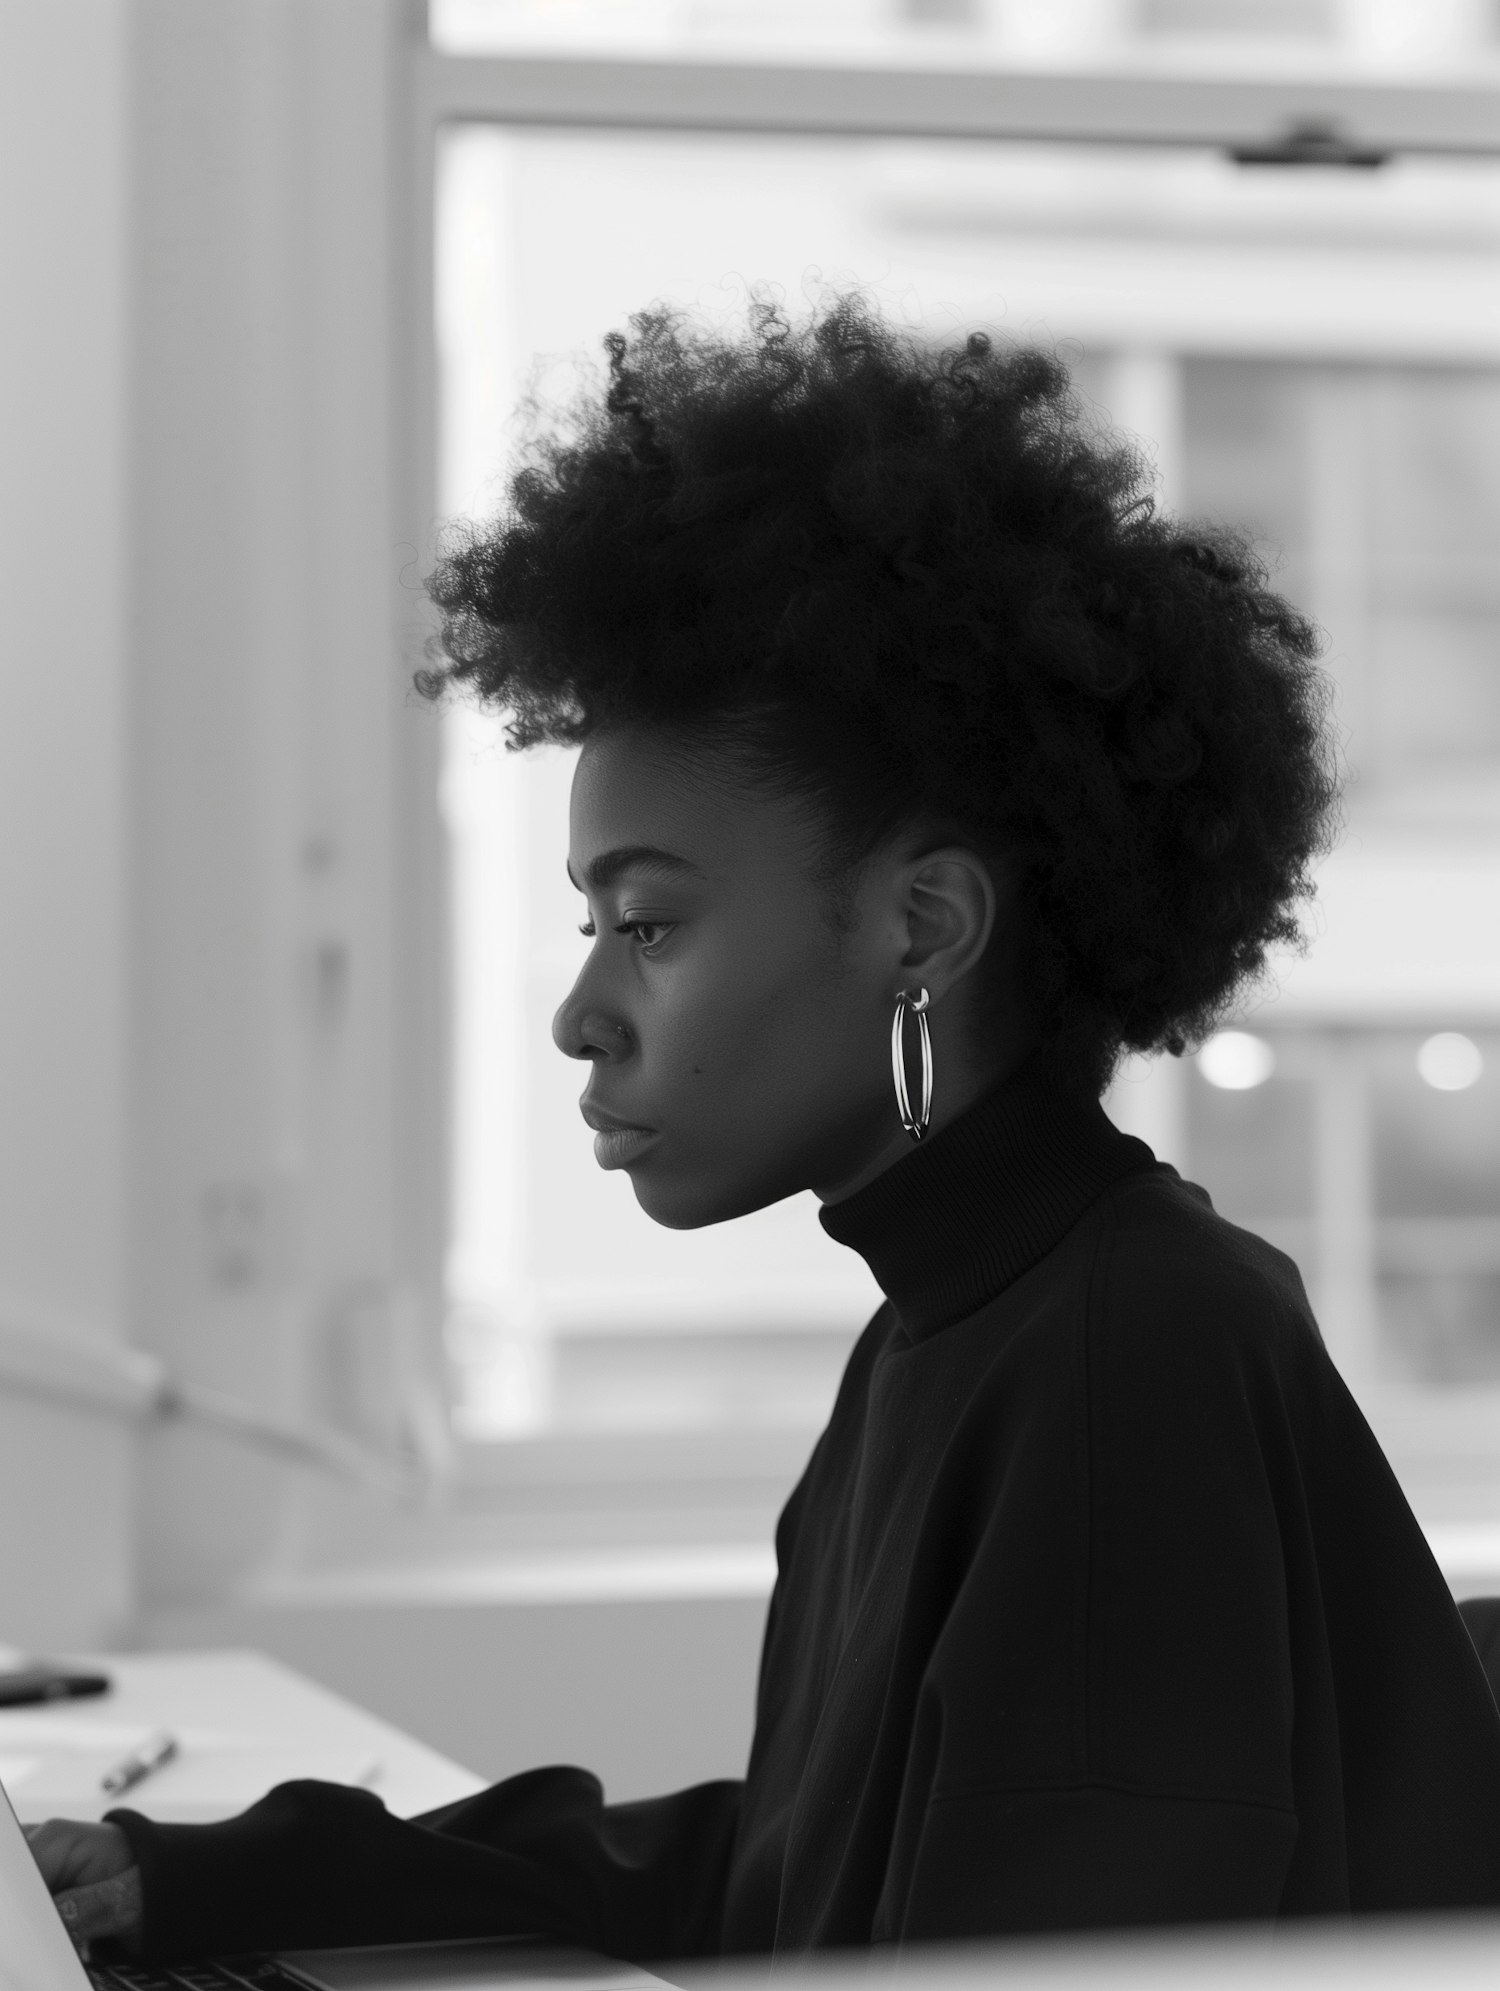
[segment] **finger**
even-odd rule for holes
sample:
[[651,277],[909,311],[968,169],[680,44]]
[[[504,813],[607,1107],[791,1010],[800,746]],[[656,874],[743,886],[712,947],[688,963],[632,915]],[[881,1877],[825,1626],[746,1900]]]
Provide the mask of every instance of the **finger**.
[[49,1820],[44,1823],[27,1825],[23,1828],[32,1855],[53,1890],[76,1876],[74,1870],[78,1852],[76,1831],[64,1821]]
[[127,1838],[114,1826],[67,1820],[50,1820],[28,1829],[27,1836],[31,1852],[52,1892],[109,1878],[124,1872],[134,1862]]
[[142,1914],[142,1902],[139,1867],[132,1867],[126,1872],[110,1879],[67,1890],[55,1897],[56,1908],[76,1943],[107,1937],[129,1938],[138,1933]]
[[103,1876],[89,1873],[91,1846],[88,1832],[70,1821],[50,1820],[27,1828],[27,1838],[33,1857],[52,1890]]

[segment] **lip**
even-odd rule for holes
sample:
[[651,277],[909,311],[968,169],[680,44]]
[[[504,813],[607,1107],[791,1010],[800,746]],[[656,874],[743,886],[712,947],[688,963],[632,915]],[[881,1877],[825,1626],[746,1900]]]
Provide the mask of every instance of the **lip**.
[[627,1122],[588,1101],[582,1101],[579,1106],[583,1119],[595,1132],[594,1150],[596,1161],[603,1170],[624,1168],[657,1139],[657,1130]]
[[655,1133],[654,1129],[628,1121],[603,1109],[595,1103],[586,1099],[580,1102],[581,1114],[587,1125],[597,1133]]

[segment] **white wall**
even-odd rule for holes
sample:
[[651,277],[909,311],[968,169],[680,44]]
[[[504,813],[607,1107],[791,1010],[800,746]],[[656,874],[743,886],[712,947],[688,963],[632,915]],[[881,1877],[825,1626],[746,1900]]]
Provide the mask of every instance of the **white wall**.
[[[141,1340],[187,1376],[273,1410],[348,1423],[379,1412],[379,1372],[404,1333],[422,1340],[424,1295],[435,1283],[441,1179],[427,1163],[418,1099],[441,1104],[441,1047],[420,1010],[439,972],[438,952],[401,920],[437,893],[402,886],[402,869],[435,833],[435,717],[409,705],[425,547],[404,538],[393,494],[402,484],[391,365],[404,304],[391,270],[406,207],[395,172],[400,42],[409,25],[400,0],[267,0],[206,8],[196,0],[144,0],[135,17],[136,238],[134,745],[138,914],[131,1219]],[[141,1491],[142,1589],[147,1608],[213,1598],[249,1572],[297,1556],[326,1516],[318,1490],[280,1465],[177,1430],[149,1442]]]
[[[407,1344],[424,1360],[440,1249],[441,950],[404,915],[436,923],[435,801],[436,722],[407,704],[425,554],[392,497],[411,488],[391,373],[404,314],[392,267],[406,246],[400,51],[418,16],[403,0],[0,0],[0,545],[6,612],[0,644],[0,1378],[19,1326],[39,1345],[134,1342],[192,1380],[302,1419],[380,1425]],[[213,1436],[132,1427],[9,1393],[0,1380],[0,1642],[83,1645],[124,1631],[140,1605],[211,1599],[248,1571],[296,1558],[343,1510],[314,1483]]]
[[[126,536],[123,500],[126,432],[126,12],[124,0],[72,0],[50,6],[0,0],[0,560],[4,608],[0,642],[0,1325],[109,1340],[124,1333],[124,1009],[127,876],[124,761]],[[105,1636],[127,1617],[131,1601],[131,1441],[122,1426],[0,1391],[0,1640],[41,1644],[85,1643]]]

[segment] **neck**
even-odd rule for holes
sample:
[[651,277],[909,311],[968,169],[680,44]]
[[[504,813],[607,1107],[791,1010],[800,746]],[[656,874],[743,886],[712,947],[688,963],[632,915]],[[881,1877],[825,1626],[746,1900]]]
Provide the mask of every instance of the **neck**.
[[983,1060],[964,1054],[958,1045],[942,1042],[934,1019],[934,1066],[937,1074],[930,1122],[922,1143],[915,1143],[897,1117],[894,1088],[891,1093],[891,1133],[865,1155],[852,1171],[832,1185],[813,1185],[815,1193],[823,1204],[838,1204],[858,1192],[969,1110],[987,1092],[1017,1070],[1039,1041],[1035,1030],[1014,1028],[999,1033],[999,1042],[988,1047],[990,1056]]
[[820,1211],[821,1226],[830,1237],[863,1256],[910,1338],[921,1339],[975,1312],[1054,1248],[1090,1204],[1119,1177],[1155,1166],[1149,1147],[1116,1131],[1096,1101],[1063,1085],[1050,1058],[1031,1058],[934,1140],[925,1141],[861,1192]]

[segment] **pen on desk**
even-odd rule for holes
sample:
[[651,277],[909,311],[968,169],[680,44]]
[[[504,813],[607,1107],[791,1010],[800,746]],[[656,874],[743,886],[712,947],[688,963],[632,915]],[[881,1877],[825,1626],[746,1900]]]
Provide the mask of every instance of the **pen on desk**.
[[159,1730],[108,1770],[101,1780],[101,1788],[106,1794],[116,1796],[133,1788],[147,1777],[173,1760],[178,1751],[178,1743],[172,1735]]

